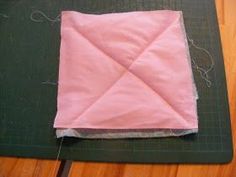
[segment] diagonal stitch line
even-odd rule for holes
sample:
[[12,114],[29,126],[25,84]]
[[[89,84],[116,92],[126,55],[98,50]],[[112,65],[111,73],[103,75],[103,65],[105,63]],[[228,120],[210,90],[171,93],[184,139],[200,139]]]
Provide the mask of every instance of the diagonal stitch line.
[[[177,19],[172,22],[173,23],[168,24],[168,27],[167,28],[162,30],[160,34],[160,31],[158,35],[157,33],[154,38],[152,39],[154,40],[149,41],[149,43],[145,46],[147,47],[143,47],[143,48],[135,58],[128,68],[130,68],[133,63],[143,54],[145,53],[145,52],[149,47],[153,43],[165,33],[170,27],[171,26],[179,19],[177,17]],[[113,57],[112,59],[114,60]]]
[[79,116],[80,117],[84,114],[90,109],[91,109],[92,106],[96,104],[94,103],[96,103],[104,97],[114,86],[114,85],[118,83],[118,81],[120,81],[123,77],[125,75],[126,71],[124,71],[120,77],[113,83],[112,83],[110,87],[105,90],[95,101],[91,104],[83,111],[82,110],[82,114],[81,112]]
[[131,74],[135,76],[135,78],[137,78],[139,80],[152,91],[160,98],[161,98],[166,105],[171,109],[179,116],[183,119],[186,124],[186,121],[182,115],[180,114],[178,110],[176,110],[176,108],[169,103],[166,98],[165,98],[158,93],[157,90],[156,90],[151,86],[148,84],[142,79],[134,74],[135,73],[130,72]]
[[88,110],[109,91],[124,75],[127,71],[128,72],[141,81],[163,100],[169,107],[181,117],[183,118],[183,117],[174,107],[165,99],[152,87],[144,81],[139,77],[137,76],[131,71],[129,69],[142,54],[161,36],[168,30],[170,26],[176,22],[179,18],[178,18],[172,22],[172,23],[168,25],[168,28],[167,28],[161,32],[161,34],[158,33],[146,46],[141,51],[129,66],[128,68],[122,64],[120,63],[107,53],[99,47],[84,34],[76,28],[73,29],[77,29],[76,31],[85,39],[96,48],[113,61],[114,61],[118,64],[125,69],[125,70],[117,80],[108,88],[91,104],[83,111],[82,112],[79,116],[83,115]]
[[130,73],[141,81],[160,97],[165,103],[169,105],[170,108],[174,111],[181,117],[184,117],[180,115],[178,111],[176,111],[170,103],[165,99],[154,89],[148,84],[140,78],[137,76],[131,71],[129,69],[132,65],[139,57],[140,56],[145,52],[147,48],[160,37],[175,21],[174,22],[170,24],[168,28],[164,30],[161,34],[158,35],[151,41],[149,43],[141,52],[129,67],[127,69],[125,66],[114,59],[104,51],[101,49],[96,45],[89,39],[84,34],[77,30],[77,32],[87,40],[95,47],[105,55],[107,56],[121,66],[125,69],[124,73],[122,73],[122,74],[119,79],[118,79],[106,90],[105,91],[102,95],[90,105],[89,104],[88,108],[83,111],[80,115],[81,116],[85,112],[93,105],[105,95],[108,90],[110,90],[123,76],[126,72],[128,72]]
[[128,68],[113,58],[113,56],[112,56],[106,52],[92,41],[90,38],[79,30],[79,28],[74,27],[79,34],[91,44],[100,51],[106,56],[112,60],[114,61],[125,69],[127,69],[129,73],[129,70],[128,70],[137,59],[139,59],[139,58],[151,45],[153,43],[168,30],[170,26],[171,26],[178,20],[180,19],[178,17],[177,19],[172,22],[173,23],[168,24],[168,27],[162,31],[157,33],[152,40],[148,42],[148,43],[144,48],[140,50],[140,52],[135,58],[131,64],[130,64]]

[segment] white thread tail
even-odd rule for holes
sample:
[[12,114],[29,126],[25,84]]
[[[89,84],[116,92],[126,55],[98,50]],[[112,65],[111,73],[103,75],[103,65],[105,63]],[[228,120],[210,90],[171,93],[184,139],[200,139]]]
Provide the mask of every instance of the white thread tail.
[[9,16],[5,14],[1,13],[0,12],[0,16],[4,18],[9,18]]
[[194,58],[191,58],[192,61],[194,65],[194,67],[199,73],[201,77],[201,78],[205,80],[207,86],[210,87],[211,87],[212,83],[209,77],[209,74],[208,74],[214,67],[214,61],[212,56],[209,51],[203,48],[196,45],[192,39],[190,39],[188,35],[186,35],[188,40],[194,48],[195,48],[204,52],[209,56],[211,64],[209,65],[211,66],[206,69],[202,68],[203,67],[198,66]]
[[43,84],[46,85],[58,85],[56,84],[58,83],[49,81],[40,82]]
[[35,22],[39,23],[44,22],[43,18],[50,22],[56,22],[60,21],[60,16],[62,15],[59,15],[53,19],[53,18],[48,17],[44,12],[37,10],[35,11],[33,11],[30,16],[30,19]]
[[52,173],[54,176],[58,162],[60,156],[62,145],[64,138],[63,136],[60,142],[60,144],[58,150],[56,159],[55,164],[53,168],[53,171]]

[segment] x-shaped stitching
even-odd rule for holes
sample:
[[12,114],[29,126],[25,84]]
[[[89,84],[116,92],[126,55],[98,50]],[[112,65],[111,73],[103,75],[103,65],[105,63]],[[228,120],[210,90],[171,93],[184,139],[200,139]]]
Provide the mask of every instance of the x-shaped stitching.
[[77,28],[75,28],[78,33],[91,44],[97,49],[102,52],[105,56],[114,61],[123,68],[126,70],[121,74],[121,75],[110,87],[106,89],[104,93],[102,94],[91,104],[83,111],[81,112],[79,116],[83,115],[86,112],[112,88],[128,71],[131,74],[146,85],[151,90],[168,105],[170,109],[171,109],[177,114],[184,119],[182,115],[162,96],[151,86],[148,84],[142,79],[136,75],[130,70],[129,70],[132,65],[139,59],[141,55],[143,55],[148,48],[162,35],[163,35],[172,24],[175,23],[175,19],[169,26],[160,33],[159,31],[154,38],[147,44],[135,58],[128,68],[116,60],[107,53],[102,49],[98,46],[90,39]]

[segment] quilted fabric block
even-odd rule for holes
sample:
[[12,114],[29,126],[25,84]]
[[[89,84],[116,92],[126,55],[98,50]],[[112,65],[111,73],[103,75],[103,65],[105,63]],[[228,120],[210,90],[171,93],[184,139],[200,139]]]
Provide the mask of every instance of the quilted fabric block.
[[57,130],[57,137],[72,136],[86,138],[114,138],[147,137],[178,136],[190,133],[194,133],[198,131],[198,125],[196,99],[197,99],[196,90],[193,79],[188,45],[181,11],[174,11],[162,10],[160,11],[146,11],[104,14],[100,15],[84,14],[78,12],[68,11],[62,11],[60,60],[59,73],[57,114],[55,119],[54,126]]

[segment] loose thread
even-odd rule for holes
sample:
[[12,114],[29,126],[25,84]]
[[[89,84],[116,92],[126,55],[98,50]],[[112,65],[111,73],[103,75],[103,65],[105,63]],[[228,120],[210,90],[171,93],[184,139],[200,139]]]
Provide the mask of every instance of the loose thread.
[[178,136],[170,129],[169,128],[170,132],[170,135],[173,136]]
[[43,81],[45,82],[41,82],[41,84],[48,85],[57,85],[57,83],[55,82],[47,81]]
[[60,142],[60,143],[57,154],[56,159],[56,161],[53,169],[53,173],[52,173],[54,176],[56,169],[57,165],[61,151],[64,138],[63,136]]
[[57,155],[56,160],[58,160],[60,155],[61,150],[63,141],[64,139],[64,137],[62,137],[58,151]]
[[1,13],[0,12],[0,16],[4,18],[9,18],[9,16],[5,14]]
[[33,11],[30,16],[30,19],[35,22],[39,23],[44,22],[43,18],[50,22],[54,22],[52,23],[60,21],[60,17],[61,15],[56,16],[54,19],[47,16],[44,12],[37,10],[35,11]]
[[187,38],[189,42],[190,42],[193,47],[204,52],[209,56],[211,64],[209,68],[207,69],[201,68],[203,67],[198,66],[194,58],[191,58],[193,64],[195,69],[198,71],[201,77],[201,78],[205,80],[207,86],[210,87],[211,87],[212,83],[209,77],[209,73],[214,67],[214,61],[212,56],[209,51],[203,48],[196,45],[192,39],[191,40],[187,34]]

